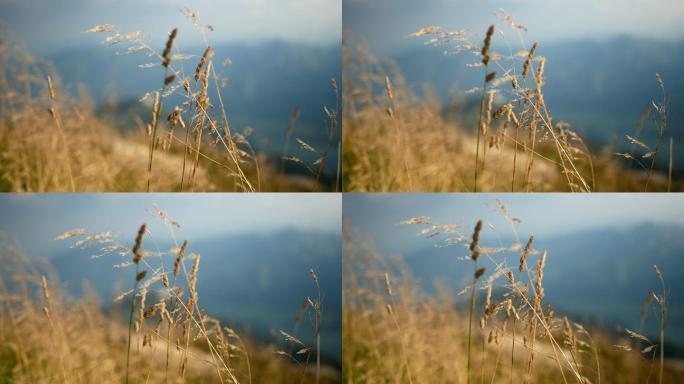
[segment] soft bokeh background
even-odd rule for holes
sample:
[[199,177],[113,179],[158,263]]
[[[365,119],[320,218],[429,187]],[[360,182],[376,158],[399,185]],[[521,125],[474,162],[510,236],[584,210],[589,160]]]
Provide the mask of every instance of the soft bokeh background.
[[[346,194],[343,199],[343,211],[347,224],[361,236],[368,238],[382,254],[400,257],[409,268],[415,281],[427,295],[435,294],[438,280],[454,295],[471,282],[473,265],[457,258],[469,255],[468,246],[476,221],[482,219],[484,223],[480,244],[485,247],[509,247],[516,242],[525,244],[531,235],[535,236],[534,249],[548,251],[544,281],[547,302],[553,305],[556,311],[588,324],[604,326],[612,332],[617,325],[638,329],[642,304],[650,290],[660,292],[659,283],[652,268],[655,263],[661,268],[669,288],[671,307],[666,331],[671,342],[666,351],[681,355],[684,344],[684,296],[684,262],[681,257],[684,252],[684,219],[681,214],[684,207],[684,196],[677,194],[600,194],[584,195],[560,194]],[[424,226],[398,224],[415,216],[429,216],[434,224],[459,224],[458,232],[429,238],[417,234]],[[517,268],[521,252],[491,253],[492,259]],[[500,210],[497,199],[507,207],[511,217],[520,220],[513,229]],[[465,238],[456,245],[443,247],[445,238],[460,236]],[[657,326],[651,316],[644,330],[650,335],[656,334]],[[492,271],[494,267],[484,256],[482,265]]]
[[[494,50],[506,54],[528,49],[535,41],[539,43],[537,54],[546,57],[545,99],[556,121],[567,121],[594,146],[614,145],[619,149],[626,148],[625,134],[632,134],[641,113],[653,100],[660,101],[662,96],[655,80],[655,72],[662,74],[670,99],[670,118],[667,136],[675,136],[675,163],[681,168],[684,157],[676,156],[684,142],[684,79],[680,69],[684,63],[684,3],[676,0],[549,1],[545,2],[528,0],[504,1],[497,0],[463,1],[430,0],[417,2],[408,0],[343,0],[343,24],[350,41],[363,41],[377,56],[392,59],[407,78],[410,89],[419,95],[424,95],[424,86],[429,86],[437,95],[445,116],[461,115],[478,106],[478,101],[466,96],[464,91],[482,84],[482,69],[465,67],[479,60],[468,53],[445,56],[442,49],[423,44],[429,39],[410,37],[411,33],[428,26],[438,26],[450,31],[463,28],[473,33],[472,42],[481,46],[487,26],[495,24],[499,32],[493,38]],[[528,32],[522,34],[523,46],[515,32],[496,14],[503,7],[517,23],[528,27]],[[652,147],[655,143],[656,132],[653,126],[647,126],[641,135]],[[660,167],[666,167],[666,155],[659,159]],[[462,121],[473,127],[474,122],[465,117]]]
[[[121,45],[109,46],[101,43],[106,35],[82,32],[99,24],[115,24],[123,33],[142,32],[145,42],[162,52],[169,32],[176,27],[180,30],[174,44],[175,52],[195,56],[184,62],[176,62],[188,73],[192,73],[206,46],[202,35],[183,15],[182,10],[187,6],[197,14],[202,25],[212,25],[213,31],[208,33],[208,42],[215,52],[215,69],[226,82],[222,94],[232,129],[239,132],[252,127],[251,144],[259,151],[279,159],[282,152],[288,121],[294,108],[299,107],[301,111],[293,136],[301,138],[316,148],[323,149],[327,140],[325,106],[334,107],[336,99],[330,83],[332,77],[340,81],[341,65],[341,0],[194,0],[190,1],[134,0],[63,0],[0,0],[0,20],[15,32],[33,55],[52,62],[70,94],[78,94],[78,84],[86,85],[101,115],[107,117],[122,131],[138,130],[132,116],[147,117],[149,106],[136,101],[146,93],[159,89],[164,75],[162,67],[142,69],[137,66],[154,60],[142,54],[116,55],[128,47]],[[336,150],[334,146],[328,170],[335,169]],[[232,59],[232,65],[221,65],[228,58]],[[301,167],[294,165],[290,171],[302,171]],[[323,178],[335,177],[333,171]],[[307,153],[296,153],[305,158]]]
[[487,26],[495,20],[494,13],[503,8],[517,20],[528,28],[527,41],[539,41],[542,45],[580,39],[602,40],[621,35],[628,35],[675,41],[684,37],[684,27],[680,21],[684,10],[684,4],[677,0],[607,0],[603,1],[581,0],[570,2],[555,0],[542,2],[534,0],[503,1],[499,0],[465,1],[431,0],[417,2],[409,0],[343,0],[344,27],[364,37],[374,51],[385,56],[404,49],[407,44],[411,44],[407,35],[425,26],[441,26],[449,30],[463,28],[484,34]]
[[[37,53],[46,53],[93,42],[93,38],[79,33],[96,24],[111,23],[125,30],[140,30],[150,37],[163,43],[169,31],[178,26],[180,10],[187,6],[200,15],[201,19],[215,28],[213,39],[215,43],[235,42],[257,44],[272,40],[279,40],[298,43],[305,42],[320,44],[340,44],[341,2],[333,0],[301,0],[289,1],[267,0],[192,0],[188,1],[170,0],[23,0],[1,0],[0,13],[8,24],[23,37],[29,47]],[[179,40],[180,46],[188,46],[189,42]],[[188,33],[193,28],[187,28]]]
[[[325,361],[338,366],[341,359],[341,196],[337,194],[98,194],[2,194],[0,198],[0,232],[17,239],[21,247],[33,258],[47,258],[61,278],[64,288],[76,298],[82,294],[82,282],[86,280],[92,283],[106,310],[111,306],[113,297],[125,291],[132,272],[129,268],[116,269],[112,266],[127,261],[115,254],[91,259],[99,250],[72,248],[73,241],[57,241],[55,237],[73,228],[84,228],[93,232],[112,231],[122,244],[132,246],[139,226],[147,222],[149,233],[143,243],[145,249],[165,251],[175,246],[169,231],[156,214],[154,203],[181,226],[175,230],[178,241],[189,240],[188,251],[201,255],[198,283],[199,305],[210,314],[254,337],[269,342],[280,341],[279,329],[293,332],[296,315],[305,298],[317,294],[308,269],[313,268],[319,274],[323,295],[324,323],[322,331],[322,349]],[[306,323],[299,326],[299,336],[308,340],[312,329]]]

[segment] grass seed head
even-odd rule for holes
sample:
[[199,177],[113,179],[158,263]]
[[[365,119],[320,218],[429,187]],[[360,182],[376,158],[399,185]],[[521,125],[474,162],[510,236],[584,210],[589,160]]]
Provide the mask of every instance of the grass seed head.
[[385,272],[384,276],[386,289],[388,296],[393,296],[393,293],[391,283],[390,276],[388,272]]
[[188,240],[185,240],[182,245],[178,253],[176,260],[175,259],[173,274],[175,278],[178,274],[180,269],[180,265],[184,256],[184,254],[188,244]]
[[49,77],[48,75],[47,79],[49,95],[51,100],[54,100],[56,96],[56,95],[53,83],[50,75]]
[[392,87],[390,80],[388,76],[386,76],[385,79],[385,83],[386,93],[389,100],[393,100],[394,98]]
[[212,57],[213,56],[213,52],[210,46],[208,46],[204,52],[195,70],[194,78],[196,82],[199,81],[200,76],[207,59]]
[[174,28],[169,35],[168,39],[166,43],[165,48],[162,55],[162,63],[163,67],[168,68],[169,65],[171,61],[170,56],[171,51],[175,37],[176,39],[178,29]]
[[482,228],[482,220],[479,220],[476,224],[472,237],[472,240],[470,246],[471,255],[471,259],[475,261],[478,259],[479,255],[478,246],[479,242],[479,238],[480,232]]
[[491,43],[491,39],[494,32],[494,25],[490,25],[490,26],[487,31],[482,50],[481,51],[482,59],[482,63],[487,66],[490,60],[489,51]]
[[534,240],[534,236],[530,236],[530,237],[523,251],[522,255],[520,259],[519,270],[519,272],[523,272],[526,262],[526,260],[530,252],[532,244]]
[[147,274],[147,270],[143,270],[143,271],[138,273],[136,276],[136,281],[138,282],[144,279]]
[[138,264],[142,258],[142,254],[141,254],[140,250],[142,243],[142,239],[144,234],[146,230],[146,224],[142,224],[139,230],[135,240],[135,244],[132,250],[133,255],[134,257],[133,259],[134,263]]
[[529,52],[526,60],[523,65],[523,69],[522,76],[524,78],[526,78],[529,72],[529,67],[531,63],[532,59],[537,48],[537,43],[535,42]]
[[49,296],[49,291],[46,277],[43,275],[41,280],[41,284],[44,298],[47,300],[49,300],[50,294]]

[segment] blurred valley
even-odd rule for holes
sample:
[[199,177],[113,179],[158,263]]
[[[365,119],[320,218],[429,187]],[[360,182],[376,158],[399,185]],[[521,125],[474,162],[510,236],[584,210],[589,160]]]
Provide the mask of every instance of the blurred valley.
[[[621,229],[606,227],[589,231],[578,230],[546,238],[535,236],[534,249],[540,252],[548,251],[544,281],[547,300],[558,311],[584,323],[603,327],[614,333],[618,325],[632,329],[639,329],[640,312],[649,292],[659,290],[659,283],[651,267],[656,263],[663,272],[670,291],[670,306],[668,332],[671,343],[665,352],[684,357],[684,299],[678,292],[684,292],[684,261],[681,257],[684,252],[684,227],[649,223],[644,223]],[[422,247],[402,255],[414,278],[423,289],[430,294],[436,294],[437,281],[454,294],[470,284],[472,277],[471,265],[456,258],[469,254],[467,241],[452,247],[440,248],[434,247],[440,242],[427,239]],[[482,234],[481,244],[486,247],[508,247],[517,242],[524,244],[531,234],[521,233],[518,241],[505,231],[503,234],[487,231]],[[498,263],[505,262],[509,266],[517,266],[519,252],[491,253],[490,257]],[[655,336],[658,330],[657,325],[651,317],[643,331],[646,335]],[[494,266],[486,256],[482,265],[486,267],[489,273],[493,273]],[[467,303],[468,295],[458,296],[459,302]],[[539,256],[533,256],[531,263],[535,263]]]
[[[322,358],[326,363],[337,366],[341,365],[341,245],[339,236],[326,233],[295,230],[283,230],[264,234],[242,235],[227,235],[189,241],[189,250],[202,256],[198,278],[199,303],[207,312],[238,331],[262,341],[272,343],[283,338],[277,330],[292,330],[299,310],[306,297],[315,297],[315,289],[308,269],[313,268],[318,273],[323,294]],[[86,280],[96,290],[104,308],[111,310],[122,310],[112,300],[130,285],[131,273],[130,268],[117,269],[112,266],[128,260],[112,255],[90,259],[100,252],[96,249],[69,248],[69,243],[59,242],[49,259],[62,280],[66,290],[77,297],[83,296],[82,283]],[[298,327],[303,331],[296,336],[308,341],[309,329],[308,318]],[[157,243],[157,247],[162,250],[173,248],[172,244]],[[157,259],[151,258],[150,263],[159,265]]]
[[[213,46],[216,71],[223,81],[222,96],[231,129],[238,132],[252,132],[248,138],[256,151],[265,153],[279,162],[282,155],[289,121],[294,109],[298,107],[300,111],[292,136],[300,138],[317,149],[324,149],[327,142],[326,117],[323,107],[335,108],[336,98],[331,82],[331,78],[341,79],[341,54],[339,45],[296,43],[273,40],[254,44],[226,43]],[[156,60],[143,54],[117,55],[124,48],[94,43],[90,45],[63,49],[47,57],[54,65],[68,92],[78,94],[78,85],[84,85],[95,101],[98,115],[110,121],[122,132],[140,130],[135,116],[145,121],[151,110],[151,99],[144,103],[137,101],[145,94],[159,89],[164,72],[159,65],[149,68],[138,67]],[[176,64],[188,75],[194,73],[197,63],[205,48],[199,45],[180,48],[181,53],[192,57]],[[333,148],[327,162],[327,182],[334,182],[334,172],[337,159],[337,148]],[[298,150],[295,143],[290,143],[289,152],[312,162],[316,159],[313,154]],[[288,172],[306,172],[299,164],[288,163]],[[169,105],[180,105],[182,98],[176,94],[168,98]],[[209,98],[218,110],[215,91],[210,89]],[[223,63],[230,58],[230,64]]]
[[[624,134],[634,135],[635,127],[643,110],[651,105],[652,100],[658,102],[663,97],[654,78],[657,72],[664,79],[669,98],[669,123],[667,135],[674,136],[674,173],[681,176],[684,157],[676,154],[684,142],[684,76],[680,69],[684,64],[684,43],[624,36],[600,40],[570,40],[539,45],[537,55],[546,57],[544,96],[555,121],[566,121],[594,148],[612,145],[615,152],[630,150]],[[406,38],[407,48],[400,49],[390,56],[404,76],[411,90],[424,97],[426,88],[431,90],[441,104],[443,116],[469,127],[477,126],[478,93],[466,96],[465,91],[482,85],[482,69],[466,67],[479,59],[469,54],[447,55],[436,47],[419,45],[416,38]],[[522,49],[516,37],[509,36],[506,41],[510,46],[495,42],[492,49],[503,55],[515,54]],[[651,120],[644,127],[639,138],[652,146],[657,141],[657,132]],[[658,168],[667,168],[667,152],[662,152],[658,159]],[[502,75],[502,69],[493,64],[492,68]],[[501,88],[508,92],[510,86]]]

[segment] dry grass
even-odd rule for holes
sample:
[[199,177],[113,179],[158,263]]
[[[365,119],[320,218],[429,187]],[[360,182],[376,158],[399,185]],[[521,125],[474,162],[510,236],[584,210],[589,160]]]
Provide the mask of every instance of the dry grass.
[[[200,32],[206,47],[202,55],[180,54],[174,47],[174,43],[183,38],[183,31],[177,27],[171,31],[161,53],[152,47],[158,43],[147,43],[140,32],[125,33],[108,24],[95,26],[86,32],[107,34],[103,42],[118,49],[117,54],[139,54],[144,62],[140,66],[150,73],[159,70],[159,88],[144,95],[140,100],[151,104],[151,114],[130,124],[139,127],[134,134],[123,135],[94,113],[92,102],[85,90],[77,97],[66,94],[51,66],[32,57],[18,44],[16,36],[1,23],[0,64],[0,146],[3,150],[0,166],[0,189],[7,191],[235,191],[316,191],[339,190],[339,183],[327,184],[320,181],[323,174],[340,174],[339,170],[325,169],[332,150],[339,148],[338,117],[339,105],[322,110],[327,122],[324,128],[328,139],[325,148],[314,148],[299,139],[300,147],[295,153],[284,153],[281,158],[299,163],[304,171],[302,176],[286,174],[279,158],[256,152],[250,142],[250,130],[238,132],[231,127],[221,94],[228,60],[216,65],[209,42],[210,27],[201,23],[198,15],[187,8],[184,12],[193,28]],[[171,105],[167,98],[179,95],[183,100],[177,105]],[[338,95],[337,82],[332,79],[331,91]],[[304,161],[306,151],[312,153],[313,161]]]
[[[668,295],[664,280],[661,293],[651,295],[656,306],[661,332],[660,341],[652,342],[639,333],[627,330],[622,334],[615,334],[602,328],[590,329],[559,314],[544,299],[544,270],[547,263],[553,263],[552,253],[535,249],[533,236],[524,245],[519,242],[504,248],[487,246],[480,238],[480,232],[487,223],[477,222],[471,240],[457,225],[432,223],[428,217],[416,217],[402,223],[420,227],[420,236],[442,243],[441,235],[451,238],[451,244],[463,246],[466,252],[459,260],[474,265],[473,281],[455,296],[440,284],[436,296],[422,292],[401,259],[380,254],[363,234],[346,226],[343,259],[343,372],[345,381],[359,383],[388,382],[474,383],[617,382],[624,383],[677,382],[683,372],[663,357]],[[519,259],[515,266],[506,265],[502,260]],[[460,298],[461,294],[471,296],[470,300]],[[663,274],[654,266],[659,277]],[[507,211],[500,205],[508,220]]]
[[[0,277],[0,381],[18,383],[57,382],[62,383],[127,382],[308,383],[339,383],[339,373],[327,366],[321,366],[319,356],[313,370],[308,361],[318,355],[320,343],[319,325],[321,316],[320,291],[317,300],[310,300],[317,321],[314,331],[316,343],[291,360],[282,359],[274,346],[269,346],[245,337],[211,317],[199,305],[198,283],[201,257],[192,251],[189,242],[185,241],[167,252],[151,249],[156,240],[143,224],[139,229],[132,247],[120,243],[111,232],[92,233],[82,229],[73,229],[56,238],[73,242],[73,247],[91,249],[95,257],[115,257],[123,262],[116,267],[130,269],[133,288],[119,295],[107,313],[102,309],[92,289],[88,289],[85,299],[75,300],[63,292],[58,277],[50,272],[50,266],[25,255],[13,241],[3,236],[0,249],[0,261],[3,267]],[[159,218],[165,223],[174,242],[176,223],[158,209]]]
[[[426,27],[412,34],[414,38],[427,39],[426,43],[452,53],[474,54],[478,61],[469,65],[473,71],[481,71],[482,86],[464,92],[479,95],[480,103],[476,127],[463,127],[444,118],[439,105],[429,93],[424,100],[419,99],[407,88],[400,72],[392,62],[377,58],[361,43],[346,35],[344,43],[344,108],[343,131],[344,190],[349,191],[515,191],[675,191],[683,188],[681,180],[671,180],[672,169],[662,172],[655,170],[655,159],[667,139],[667,95],[663,80],[657,75],[657,81],[663,92],[663,100],[656,105],[658,116],[656,126],[659,136],[658,142],[639,153],[615,154],[610,147],[592,151],[568,123],[554,120],[543,95],[545,64],[542,48],[535,43],[529,48],[524,41],[524,28],[504,13],[505,28],[488,27],[482,42],[472,42],[474,35],[464,30],[446,31],[436,27]],[[507,34],[517,35],[523,50],[515,52],[506,38]],[[620,156],[637,159],[643,170],[632,170]],[[493,46],[506,46],[509,52],[495,52]]]

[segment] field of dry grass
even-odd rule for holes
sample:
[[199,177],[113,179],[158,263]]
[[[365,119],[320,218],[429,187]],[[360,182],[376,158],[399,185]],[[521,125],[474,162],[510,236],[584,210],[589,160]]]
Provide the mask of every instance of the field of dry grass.
[[[121,244],[111,232],[93,233],[83,229],[73,229],[59,236],[55,240],[73,242],[73,247],[93,250],[93,257],[115,257],[122,262],[115,267],[130,270],[130,288],[105,306],[101,305],[93,289],[84,289],[85,297],[78,299],[69,296],[63,288],[63,284],[46,261],[27,256],[12,238],[0,233],[0,247],[0,382],[15,383],[134,383],[139,382],[170,383],[335,383],[340,381],[338,369],[320,363],[320,323],[323,309],[318,277],[312,268],[312,293],[302,308],[293,308],[293,318],[298,309],[301,325],[298,339],[291,330],[281,330],[277,342],[258,341],[224,325],[201,308],[197,286],[201,258],[187,241],[175,242],[174,228],[178,225],[158,210],[159,217],[169,229],[176,247],[166,252],[153,251],[155,241],[144,224],[139,228],[131,245]],[[248,287],[230,287],[226,289],[248,289]],[[307,330],[308,319],[313,319]]]
[[[463,246],[465,256],[459,257],[465,268],[472,269],[472,280],[457,295],[442,287],[434,296],[422,291],[401,258],[381,254],[366,235],[351,227],[345,228],[343,264],[343,375],[346,382],[363,383],[385,382],[390,383],[561,383],[668,383],[681,382],[682,372],[681,363],[663,358],[663,346],[666,341],[665,326],[669,296],[664,275],[657,266],[643,273],[656,274],[662,285],[653,287],[653,293],[645,304],[645,313],[654,312],[643,320],[658,322],[661,330],[659,340],[650,340],[636,331],[625,329],[619,333],[597,326],[584,326],[557,312],[545,301],[544,272],[548,252],[536,249],[534,236],[505,248],[493,248],[480,242],[480,234],[484,224],[479,220],[468,235],[454,242]],[[453,225],[431,223],[429,217],[413,217],[402,224],[417,226],[424,237],[432,238],[431,233],[449,232]],[[519,265],[506,265],[501,262],[503,253],[509,259],[520,260]]]
[[[413,39],[426,39],[426,44],[463,54],[474,54],[477,62],[470,65],[472,71],[481,71],[482,86],[462,92],[477,95],[480,101],[476,127],[469,127],[446,119],[434,97],[419,98],[409,90],[399,69],[392,62],[374,56],[363,43],[347,35],[344,44],[344,75],[343,163],[345,191],[414,191],[418,192],[453,191],[496,191],[509,192],[544,191],[682,191],[682,180],[672,180],[672,144],[667,124],[668,107],[666,85],[658,74],[652,76],[662,90],[662,98],[654,102],[635,131],[625,138],[632,148],[631,152],[619,153],[609,147],[594,150],[565,122],[553,120],[552,106],[547,105],[543,96],[545,64],[542,48],[535,43],[516,53],[511,46],[523,41],[521,27],[506,14],[506,31],[489,26],[483,41],[472,42],[473,35],[465,30],[446,31],[436,27],[426,27],[412,34]],[[658,142],[644,143],[638,139],[641,128],[657,130]],[[670,169],[658,171],[654,165],[657,156],[670,158]],[[494,52],[493,45],[509,47],[509,52]],[[653,117],[653,127],[643,127],[647,117]],[[505,41],[506,36],[516,36],[513,42]]]
[[[16,192],[151,191],[321,191],[340,190],[333,176],[339,176],[339,170],[325,168],[339,145],[338,120],[338,106],[325,107],[326,125],[320,128],[328,139],[325,148],[314,148],[300,139],[292,129],[296,115],[282,135],[293,142],[291,150],[276,157],[257,152],[250,142],[250,131],[238,132],[231,128],[220,90],[224,85],[216,67],[231,64],[226,62],[215,63],[208,38],[211,27],[200,23],[199,17],[187,8],[185,14],[190,24],[202,34],[206,48],[201,56],[180,54],[174,48],[174,41],[184,38],[174,28],[166,42],[146,42],[139,32],[124,33],[112,25],[98,25],[87,31],[105,35],[103,42],[129,54],[140,54],[144,67],[159,70],[159,88],[143,96],[140,101],[149,104],[149,114],[129,123],[133,133],[123,134],[95,112],[95,107],[86,89],[82,88],[79,95],[67,94],[52,66],[28,54],[18,42],[19,38],[0,22],[0,190]],[[301,175],[284,173],[283,162],[294,162],[304,171]],[[173,96],[180,96],[183,100],[178,106],[166,101]],[[333,78],[330,91],[338,94],[337,82]],[[332,175],[332,183],[322,181],[323,174]],[[153,46],[163,45],[163,51],[156,51]],[[111,60],[117,59],[113,50]]]

